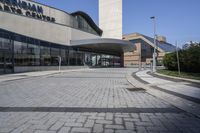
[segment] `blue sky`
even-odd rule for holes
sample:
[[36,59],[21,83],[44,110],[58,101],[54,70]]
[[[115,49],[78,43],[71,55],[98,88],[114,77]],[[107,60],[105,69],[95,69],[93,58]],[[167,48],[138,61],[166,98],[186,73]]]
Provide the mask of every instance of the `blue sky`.
[[[157,28],[157,35],[163,35],[167,37],[168,42],[173,43],[177,40],[180,46],[186,42],[191,41],[200,41],[200,0],[123,0],[123,34],[127,34],[131,33],[136,32],[150,36],[153,36],[153,23],[150,17],[152,16],[156,16]],[[70,13],[79,10],[83,11],[89,14],[98,25],[98,0],[35,0],[35,1],[58,8],[65,11]]]

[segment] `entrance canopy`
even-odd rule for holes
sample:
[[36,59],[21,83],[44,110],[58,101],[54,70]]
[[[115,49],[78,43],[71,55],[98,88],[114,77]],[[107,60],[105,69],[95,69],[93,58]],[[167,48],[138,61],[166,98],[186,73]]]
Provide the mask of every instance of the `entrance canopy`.
[[116,39],[99,38],[97,39],[93,39],[77,40],[71,40],[71,42],[70,40],[71,46],[82,48],[89,49],[96,51],[101,51],[109,53],[113,53],[117,55],[121,55],[122,53],[130,51],[134,48],[135,48],[134,44],[128,41]]

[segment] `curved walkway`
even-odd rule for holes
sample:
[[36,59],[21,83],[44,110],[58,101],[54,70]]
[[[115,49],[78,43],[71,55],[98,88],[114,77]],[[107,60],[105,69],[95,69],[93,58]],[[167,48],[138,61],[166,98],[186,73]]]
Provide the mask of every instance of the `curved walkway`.
[[66,133],[70,132],[75,133],[85,132],[104,133],[183,133],[199,133],[200,129],[199,125],[200,119],[189,113],[188,113],[181,109],[176,107],[170,102],[157,96],[157,94],[162,95],[162,92],[150,93],[150,90],[137,89],[133,87],[139,83],[130,76],[131,80],[134,80],[133,85],[127,81],[127,76],[129,77],[132,72],[136,72],[138,70],[131,68],[115,68],[107,69],[96,69],[80,71],[71,71],[55,74],[48,75],[34,76],[27,78],[15,80],[9,80],[5,82],[0,82],[0,133]]
[[[176,80],[177,81],[172,81],[156,77],[149,74],[148,75],[149,70],[144,70],[146,71],[141,71],[136,73],[136,77],[137,76],[141,79],[147,83],[151,86],[155,86],[159,89],[166,90],[166,92],[174,92],[175,95],[182,94],[187,99],[186,97],[191,97],[191,100],[194,99],[193,101],[199,103],[200,103],[200,88],[192,86],[190,82],[184,82]],[[182,95],[179,95],[180,96]]]
[[[166,80],[154,77],[146,73],[150,70],[143,70],[145,71],[141,71],[131,74],[127,75],[127,79],[133,86],[146,89],[147,90],[146,92],[159,98],[183,110],[199,117],[200,117],[200,107],[198,95],[194,95],[197,97],[192,97],[187,95],[186,93],[184,94],[182,94],[177,91],[176,90],[176,85],[185,85],[189,87],[191,87],[191,85],[189,85],[185,82],[173,82]],[[193,91],[194,94],[199,92],[199,88],[198,87],[194,87],[197,92]],[[162,88],[161,89],[162,85],[169,85],[169,88]],[[175,89],[171,89],[171,85],[173,88]],[[189,92],[191,92],[190,89]],[[179,90],[181,89],[180,87]],[[183,92],[185,91],[180,91]]]

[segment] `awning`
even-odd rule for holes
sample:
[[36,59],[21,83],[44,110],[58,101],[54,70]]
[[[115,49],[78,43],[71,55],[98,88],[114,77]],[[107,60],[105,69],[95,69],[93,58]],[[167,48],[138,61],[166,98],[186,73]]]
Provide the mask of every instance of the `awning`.
[[88,49],[91,49],[95,51],[102,51],[106,53],[112,53],[118,55],[120,55],[125,52],[132,51],[135,47],[135,45],[129,41],[122,40],[116,39],[99,38],[97,39],[93,39],[77,40],[71,40],[70,43],[71,46],[76,47]]

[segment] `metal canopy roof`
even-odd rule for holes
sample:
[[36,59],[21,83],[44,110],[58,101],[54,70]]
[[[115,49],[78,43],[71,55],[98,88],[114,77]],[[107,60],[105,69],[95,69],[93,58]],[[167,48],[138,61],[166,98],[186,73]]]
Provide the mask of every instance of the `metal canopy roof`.
[[135,45],[132,43],[128,41],[116,39],[99,38],[98,39],[94,39],[78,40],[71,40],[70,42],[71,46],[82,48],[91,49],[95,51],[103,51],[108,53],[112,53],[120,55],[125,52],[130,51],[134,48],[135,48]]

